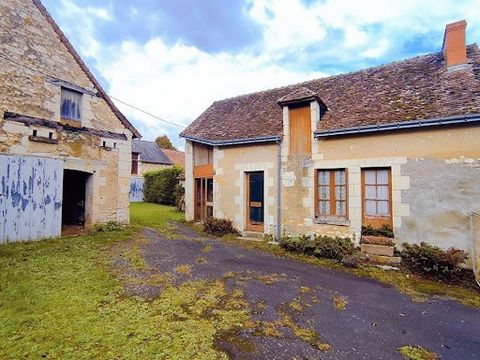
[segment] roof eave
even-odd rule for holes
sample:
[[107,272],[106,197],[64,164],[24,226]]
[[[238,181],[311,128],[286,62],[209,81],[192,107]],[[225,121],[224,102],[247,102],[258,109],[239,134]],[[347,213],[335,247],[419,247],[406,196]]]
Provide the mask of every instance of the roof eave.
[[214,146],[242,145],[247,144],[263,143],[274,142],[279,142],[283,137],[279,135],[275,136],[274,135],[270,136],[265,136],[253,138],[232,139],[228,140],[211,140],[198,138],[185,135],[181,135],[184,139],[190,141],[198,143],[205,145]]
[[464,115],[440,118],[426,119],[407,121],[384,124],[372,125],[357,127],[341,128],[322,131],[315,131],[313,135],[317,138],[347,136],[351,136],[361,134],[369,134],[383,132],[388,132],[402,130],[414,129],[452,125],[460,125],[465,124],[480,123],[480,114],[473,114],[471,115]]

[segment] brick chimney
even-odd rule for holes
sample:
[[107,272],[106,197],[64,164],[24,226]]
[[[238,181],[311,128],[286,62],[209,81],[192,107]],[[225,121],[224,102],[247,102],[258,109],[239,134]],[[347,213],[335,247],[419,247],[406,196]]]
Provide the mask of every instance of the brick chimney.
[[456,22],[446,25],[444,36],[443,47],[443,52],[444,56],[447,66],[451,66],[463,64],[467,63],[466,48],[466,28],[467,24],[465,20]]

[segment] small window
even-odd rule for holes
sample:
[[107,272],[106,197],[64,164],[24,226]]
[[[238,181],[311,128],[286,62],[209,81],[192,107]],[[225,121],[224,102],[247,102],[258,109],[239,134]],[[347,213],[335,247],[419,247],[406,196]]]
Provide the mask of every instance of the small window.
[[61,118],[71,120],[81,120],[81,109],[82,93],[70,90],[65,88],[61,88]]
[[321,217],[334,216],[347,218],[347,175],[345,169],[337,169],[333,170],[317,170],[317,197],[316,212],[317,216]]
[[35,138],[37,135],[37,130],[33,130],[32,134]]
[[53,132],[49,132],[49,139],[53,139]]
[[131,172],[132,175],[138,175],[138,154],[132,153],[132,157]]

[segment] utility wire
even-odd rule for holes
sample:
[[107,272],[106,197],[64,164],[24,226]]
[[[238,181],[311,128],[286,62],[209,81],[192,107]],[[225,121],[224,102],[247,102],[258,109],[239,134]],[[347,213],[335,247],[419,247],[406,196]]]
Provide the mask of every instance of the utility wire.
[[141,112],[146,114],[159,120],[168,124],[179,127],[183,129],[185,128],[185,126],[166,120],[159,117],[147,111],[141,109],[135,106],[125,102],[113,96],[109,95],[110,98],[134,109]]
[[[138,107],[130,104],[124,101],[110,95],[108,95],[110,98],[121,103],[122,104],[141,112],[158,120],[168,124],[171,125],[184,129],[186,127],[184,126],[164,119]],[[41,74],[47,77],[57,78],[57,77],[47,74],[39,70],[17,62],[1,54],[0,53],[0,58],[2,58],[18,66],[20,66],[30,70]]]

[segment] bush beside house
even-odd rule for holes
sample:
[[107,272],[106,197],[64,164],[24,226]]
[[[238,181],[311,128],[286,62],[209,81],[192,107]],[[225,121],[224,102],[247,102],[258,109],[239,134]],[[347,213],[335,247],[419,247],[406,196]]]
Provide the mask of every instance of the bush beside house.
[[221,219],[213,217],[207,217],[203,223],[204,231],[209,234],[220,237],[229,234],[238,234],[238,232],[233,226],[231,220],[225,219]]
[[307,255],[312,255],[316,257],[334,259],[332,260],[341,261],[346,257],[353,254],[354,250],[353,242],[348,238],[333,237],[317,235],[312,238],[308,236],[303,235],[299,237],[285,237],[280,240],[280,246],[286,250],[289,251]]
[[180,167],[174,166],[175,167],[149,172],[144,174],[145,181],[144,186],[144,200],[147,202],[157,203],[167,205],[176,205],[176,193],[177,195],[176,187],[179,182],[179,177],[183,170]]

